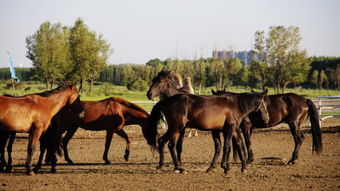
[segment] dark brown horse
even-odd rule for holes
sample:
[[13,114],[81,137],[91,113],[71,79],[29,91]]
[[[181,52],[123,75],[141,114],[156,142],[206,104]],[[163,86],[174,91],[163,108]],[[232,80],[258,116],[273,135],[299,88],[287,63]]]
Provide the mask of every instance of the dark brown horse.
[[215,153],[211,164],[207,171],[209,172],[216,168],[217,159],[219,155],[221,147],[220,132],[222,132],[224,137],[223,156],[221,166],[227,174],[229,170],[229,162],[230,144],[231,138],[235,139],[239,156],[242,163],[242,171],[247,167],[242,152],[243,144],[242,140],[239,136],[238,131],[239,125],[244,117],[250,113],[250,112],[258,110],[263,104],[263,99],[267,92],[262,93],[233,95],[213,96],[199,96],[187,94],[177,94],[161,101],[156,104],[153,108],[150,115],[149,122],[150,130],[155,140],[157,132],[157,122],[161,117],[162,113],[164,115],[168,124],[168,130],[158,141],[158,148],[160,156],[159,169],[163,168],[164,158],[163,150],[165,145],[170,139],[169,148],[173,161],[175,167],[174,172],[183,172],[184,170],[181,165],[182,140],[179,139],[180,135],[184,133],[186,127],[188,127],[206,131],[212,131],[212,134],[215,145]]
[[[59,88],[39,94],[31,94],[26,96],[18,97],[0,96],[0,131],[6,133],[12,133],[16,132],[25,133],[29,133],[29,137],[26,164],[25,162],[26,170],[26,174],[30,175],[34,174],[31,169],[31,162],[37,142],[41,136],[48,128],[52,118],[63,106],[74,103],[79,96],[79,94],[74,85]],[[82,108],[79,103],[79,108]]]
[[[272,127],[281,123],[286,123],[289,125],[291,133],[294,139],[295,147],[290,160],[288,164],[296,164],[298,157],[299,149],[304,139],[304,135],[300,129],[301,123],[309,116],[312,132],[313,141],[312,148],[313,154],[315,151],[318,155],[322,150],[322,138],[319,121],[319,116],[316,108],[314,104],[311,100],[298,95],[293,93],[288,93],[284,94],[279,94],[266,96],[264,100],[266,105],[269,116],[269,123],[264,123],[262,118],[260,112],[254,112],[249,114],[249,116],[245,117],[241,124],[240,128],[242,129],[244,136],[248,152],[248,162],[252,162],[254,158],[253,152],[251,148],[251,140],[250,140],[253,128],[259,128]],[[218,95],[228,95],[232,92],[219,91],[212,91],[213,94]]]
[[[106,139],[103,157],[105,164],[110,164],[108,157],[108,152],[111,144],[113,133],[117,134],[126,140],[127,144],[124,157],[126,161],[128,161],[130,150],[130,146],[131,140],[122,128],[126,125],[138,125],[142,127],[142,132],[149,144],[149,136],[147,133],[147,120],[149,116],[147,112],[137,105],[120,98],[112,97],[99,101],[81,101],[85,112],[84,118],[80,119],[71,111],[66,108],[57,114],[55,124],[62,135],[66,130],[66,134],[62,141],[63,148],[65,159],[69,164],[73,164],[73,162],[70,158],[68,152],[67,145],[69,141],[73,136],[77,129],[80,127],[86,130],[97,131],[106,130]],[[40,168],[44,152],[41,152],[37,168]]]
[[160,97],[160,100],[167,98],[176,94],[182,93],[189,94],[191,93],[188,88],[184,88],[180,87],[180,83],[177,76],[172,72],[170,71],[162,70],[154,79],[153,77],[152,83],[147,93],[147,97],[151,100],[158,96]]

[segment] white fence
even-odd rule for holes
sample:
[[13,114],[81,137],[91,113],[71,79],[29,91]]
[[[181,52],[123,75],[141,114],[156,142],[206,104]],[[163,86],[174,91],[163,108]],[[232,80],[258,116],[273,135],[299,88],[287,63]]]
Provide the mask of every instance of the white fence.
[[321,121],[332,117],[339,117],[340,115],[340,96],[321,96],[317,97],[317,100],[312,100],[316,103]]

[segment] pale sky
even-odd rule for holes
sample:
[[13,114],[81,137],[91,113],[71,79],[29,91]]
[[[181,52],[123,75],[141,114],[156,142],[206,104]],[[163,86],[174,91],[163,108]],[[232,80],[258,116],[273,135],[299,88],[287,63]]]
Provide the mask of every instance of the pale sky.
[[237,51],[250,50],[254,42],[254,34],[258,29],[267,32],[269,27],[280,25],[288,26],[293,25],[299,27],[302,35],[301,49],[306,49],[310,56],[340,56],[340,0],[217,0],[87,0],[0,0],[0,25],[1,29],[0,42],[0,67],[8,67],[7,50],[11,53],[16,67],[22,66],[27,67],[31,66],[31,61],[26,58],[26,37],[35,33],[43,22],[48,21],[54,24],[58,22],[71,27],[79,16],[91,30],[102,35],[111,45],[114,51],[109,60],[108,64],[132,63],[144,64],[149,60],[155,58],[164,59],[168,58],[191,59],[199,57],[210,57],[214,49],[225,50],[232,48]]

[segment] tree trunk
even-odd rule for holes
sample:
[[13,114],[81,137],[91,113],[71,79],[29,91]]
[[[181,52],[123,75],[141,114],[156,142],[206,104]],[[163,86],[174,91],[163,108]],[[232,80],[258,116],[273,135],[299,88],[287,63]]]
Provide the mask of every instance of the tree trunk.
[[83,85],[84,80],[82,79],[80,79],[80,87],[79,88],[81,93],[83,93],[83,88],[84,90]]
[[94,80],[90,79],[90,93],[92,96],[93,83]]
[[49,85],[49,81],[46,77],[45,79],[46,81],[45,85],[46,91],[48,89]]

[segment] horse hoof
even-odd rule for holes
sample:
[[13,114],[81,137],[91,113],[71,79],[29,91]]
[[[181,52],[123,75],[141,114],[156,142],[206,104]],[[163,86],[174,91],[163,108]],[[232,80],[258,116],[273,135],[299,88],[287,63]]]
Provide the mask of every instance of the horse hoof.
[[130,155],[126,154],[124,156],[125,161],[128,162],[129,158],[129,156]]
[[12,168],[6,168],[5,171],[5,173],[11,173],[12,172]]
[[33,171],[29,171],[25,173],[27,174],[25,175],[31,176],[35,176],[35,173]]
[[288,163],[288,165],[292,165],[297,164],[297,160],[290,160]]
[[243,173],[247,173],[247,169],[246,168],[242,168],[241,171]]
[[105,161],[105,165],[111,165],[111,162],[107,160]]
[[39,170],[36,168],[34,168],[33,171],[34,173],[38,173]]
[[176,169],[172,172],[175,174],[180,174],[178,173],[183,174],[187,174],[187,172],[183,169]]
[[74,162],[71,160],[67,160],[67,163],[70,165],[74,165]]
[[56,169],[51,169],[50,173],[55,174],[56,174]]
[[209,167],[206,171],[206,173],[214,173],[216,168],[214,167]]

